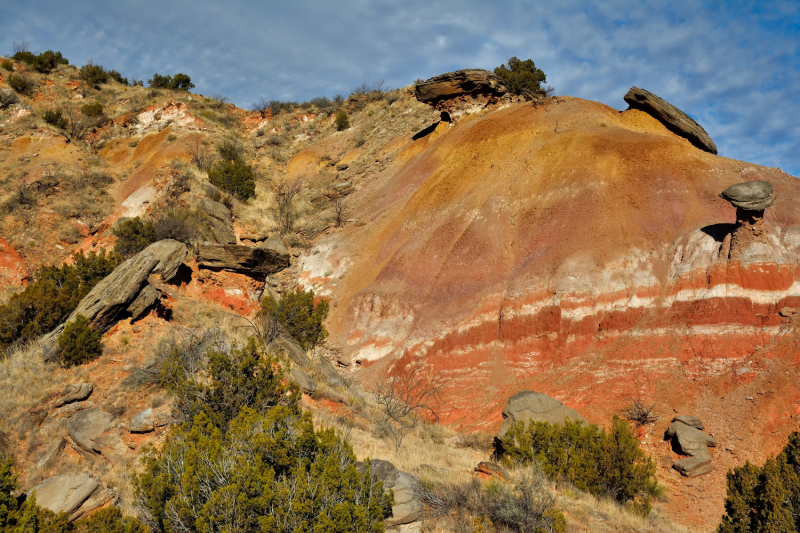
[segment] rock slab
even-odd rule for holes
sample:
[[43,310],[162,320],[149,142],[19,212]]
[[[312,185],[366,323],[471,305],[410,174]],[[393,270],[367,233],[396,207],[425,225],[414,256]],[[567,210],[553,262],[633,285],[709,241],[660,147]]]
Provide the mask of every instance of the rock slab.
[[709,446],[714,447],[717,443],[713,437],[704,433],[700,430],[704,425],[700,419],[692,416],[678,416],[673,419],[671,424],[665,434],[665,439],[672,439],[673,446],[678,453],[690,456],[674,463],[672,467],[686,477],[694,477],[708,473],[712,470],[712,458],[708,450]]
[[61,397],[58,398],[53,406],[57,408],[67,404],[78,401],[84,401],[90,396],[93,391],[93,385],[89,383],[79,383],[71,386],[65,390]]
[[533,421],[555,424],[563,423],[565,419],[587,423],[583,416],[576,411],[566,406],[555,398],[534,391],[524,390],[511,397],[506,404],[502,412],[502,416],[504,420],[496,438],[500,441],[505,434],[515,423]]
[[435,76],[415,86],[415,96],[419,101],[436,107],[441,102],[459,97],[468,96],[475,98],[491,96],[498,97],[506,93],[507,89],[502,80],[490,71],[479,69],[466,69]]
[[98,480],[88,474],[63,474],[47,479],[30,490],[29,494],[35,493],[38,505],[57,513],[64,512],[72,516],[100,487]]
[[156,293],[149,289],[148,278],[152,273],[160,276],[162,281],[168,281],[174,277],[188,255],[189,251],[186,245],[174,240],[166,239],[152,244],[139,253],[117,266],[112,273],[97,284],[78,306],[66,321],[48,335],[54,340],[63,330],[64,325],[80,314],[88,318],[92,327],[98,331],[105,332],[123,317],[138,318],[150,304],[146,305],[138,297],[144,292],[143,298],[151,302]]
[[204,199],[200,202],[199,207],[208,217],[208,224],[215,241],[220,244],[236,244],[236,237],[233,229],[232,216],[230,211],[225,205],[220,202],[208,199]]
[[632,108],[641,110],[649,114],[664,124],[668,129],[690,141],[693,145],[703,150],[716,155],[718,152],[715,144],[703,127],[681,110],[658,96],[648,91],[634,86],[628,92],[623,99]]
[[169,412],[165,409],[158,409],[148,408],[139,412],[132,417],[129,426],[129,431],[133,433],[144,433],[152,431],[157,427],[168,425],[171,419]]
[[762,211],[769,207],[774,202],[775,196],[774,188],[771,182],[760,180],[756,180],[732,185],[720,193],[720,197],[726,200],[736,207],[751,211]]
[[259,247],[252,247],[232,244],[226,245],[207,243],[198,244],[198,264],[203,267],[224,269],[238,271],[243,271],[264,274],[273,274],[289,266],[289,256],[281,242],[280,247],[270,245],[269,239]]
[[74,442],[86,451],[92,453],[100,453],[102,446],[99,437],[112,428],[113,423],[113,419],[112,415],[97,408],[91,408],[79,412],[67,419],[66,424],[67,433]]

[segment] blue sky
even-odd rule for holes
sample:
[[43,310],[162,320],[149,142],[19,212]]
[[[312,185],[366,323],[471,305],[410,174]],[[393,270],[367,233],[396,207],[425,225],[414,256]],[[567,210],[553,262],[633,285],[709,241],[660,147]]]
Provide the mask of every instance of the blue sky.
[[389,86],[400,87],[419,79],[462,68],[494,68],[513,55],[533,59],[559,94],[597,100],[621,110],[626,107],[622,97],[633,84],[652,91],[691,114],[712,136],[722,155],[782,169],[800,177],[800,1],[771,2],[631,1],[446,1],[418,0],[238,1],[170,0],[82,1],[0,0],[0,53],[10,53],[13,41],[28,41],[32,51],[61,50],[73,64],[82,65],[88,59],[146,81],[154,73],[189,73],[199,93],[224,95],[243,108],[261,98],[302,100],[321,95],[346,95],[360,82],[384,79]]

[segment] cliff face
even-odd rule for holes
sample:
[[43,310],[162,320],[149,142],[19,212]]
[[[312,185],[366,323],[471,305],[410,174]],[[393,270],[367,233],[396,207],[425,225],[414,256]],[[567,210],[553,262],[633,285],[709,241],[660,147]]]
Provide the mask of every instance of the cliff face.
[[[748,358],[791,330],[792,311],[800,306],[798,180],[778,169],[764,168],[702,152],[641,111],[618,112],[602,104],[565,97],[544,105],[517,104],[486,114],[471,115],[448,129],[444,123],[427,137],[405,144],[392,164],[354,195],[354,210],[361,223],[321,242],[304,261],[301,281],[333,297],[331,335],[344,349],[343,362],[362,365],[368,376],[390,371],[396,363],[421,358],[448,377],[448,421],[497,427],[503,401],[522,388],[532,388],[556,397],[601,423],[629,396],[655,397],[671,406],[686,404],[712,380],[741,368]],[[735,209],[717,195],[731,184],[758,179],[773,182],[778,199],[766,213],[760,238],[733,240]]]

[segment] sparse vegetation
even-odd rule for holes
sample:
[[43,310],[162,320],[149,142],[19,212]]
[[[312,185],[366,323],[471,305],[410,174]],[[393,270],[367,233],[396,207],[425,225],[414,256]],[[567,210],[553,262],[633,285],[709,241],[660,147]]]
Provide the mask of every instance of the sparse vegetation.
[[69,367],[83,364],[91,361],[102,355],[103,349],[101,338],[101,334],[95,330],[90,326],[89,321],[85,316],[78,314],[73,321],[68,323],[58,338],[58,346],[61,353],[61,361],[64,366]]
[[2,68],[5,70],[10,72],[14,70],[13,62],[9,59],[3,59],[0,63],[0,68]]
[[60,129],[66,129],[67,125],[67,119],[63,115],[63,109],[52,109],[44,111],[42,115],[42,119],[48,124]]
[[102,104],[97,102],[85,104],[81,108],[81,113],[86,116],[91,117],[98,117],[103,115],[104,108]]
[[345,110],[339,110],[335,117],[335,125],[338,131],[343,131],[350,128],[350,122],[348,114]]
[[156,240],[153,222],[144,220],[137,216],[137,217],[119,222],[112,230],[113,235],[118,238],[114,248],[115,253],[126,259],[142,251]]
[[441,484],[430,487],[422,486],[419,491],[422,499],[434,517],[449,515],[454,523],[457,532],[461,532],[534,533],[562,533],[566,531],[566,520],[562,513],[556,508],[554,499],[546,485],[546,481],[542,473],[533,466],[513,471],[507,480],[493,481],[486,485],[474,479],[466,482]]
[[543,422],[530,421],[527,426],[517,422],[502,438],[503,459],[510,464],[540,464],[546,474],[552,478],[569,482],[578,489],[599,496],[605,496],[629,507],[633,512],[646,516],[652,508],[652,498],[660,494],[661,489],[655,479],[655,463],[641,449],[627,422],[615,416],[610,429],[606,431],[596,426],[567,420],[562,424],[551,424]]
[[17,102],[18,98],[14,92],[6,89],[7,90],[0,90],[0,108],[7,107]]
[[521,95],[526,94],[538,98],[545,96],[547,92],[540,86],[546,82],[546,76],[544,72],[536,67],[533,60],[529,59],[522,61],[516,57],[512,57],[504,64],[494,69],[494,73],[503,80],[508,90],[512,94]]
[[7,304],[0,306],[0,347],[4,348],[13,343],[31,340],[50,331],[63,322],[76,307],[80,301],[96,284],[113,271],[121,259],[115,254],[96,253],[92,252],[88,255],[74,254],[71,265],[44,267],[38,273],[35,280],[22,291],[13,295]]
[[276,199],[276,205],[274,211],[275,216],[279,229],[282,234],[290,233],[293,229],[296,217],[296,213],[293,203],[294,198],[302,189],[302,182],[298,179],[275,185],[273,189]]
[[196,86],[191,83],[190,76],[180,73],[173,75],[167,75],[165,76],[155,73],[152,78],[148,81],[149,87],[156,89],[164,89],[186,91]]
[[217,149],[220,159],[215,165],[208,170],[209,180],[214,186],[237,197],[244,202],[255,194],[255,175],[251,166],[244,163],[241,144],[232,140],[228,140],[218,144]]
[[27,77],[22,75],[12,74],[8,78],[8,84],[13,90],[19,94],[25,95],[29,95],[33,90],[36,86],[34,82]]
[[628,420],[635,423],[637,427],[640,427],[657,422],[660,418],[655,409],[655,404],[649,405],[649,406],[640,398],[630,398],[628,404],[623,407],[622,412],[623,416]]
[[377,422],[380,428],[393,443],[395,450],[399,450],[405,437],[420,423],[422,414],[438,422],[438,411],[442,388],[441,375],[433,373],[420,362],[416,361],[392,373],[375,388],[374,396],[382,415]]
[[262,311],[277,318],[277,322],[305,349],[308,350],[313,348],[329,335],[322,324],[327,317],[330,308],[326,299],[320,299],[316,304],[313,290],[306,291],[296,289],[286,293],[279,301],[271,296],[263,301]]
[[79,77],[90,86],[98,85],[107,82],[109,77],[108,74],[102,66],[96,64],[90,59],[87,64],[81,67],[79,71]]
[[775,532],[793,532],[800,531],[800,434],[796,431],[789,436],[788,443],[777,457],[767,459],[764,465],[760,467],[747,462],[742,466],[729,471],[727,475],[727,496],[725,502],[725,513],[717,530],[718,533]]
[[19,51],[14,54],[13,59],[24,62],[39,73],[48,73],[59,66],[69,64],[68,60],[62,56],[60,51],[54,53],[51,49],[37,55],[27,51]]

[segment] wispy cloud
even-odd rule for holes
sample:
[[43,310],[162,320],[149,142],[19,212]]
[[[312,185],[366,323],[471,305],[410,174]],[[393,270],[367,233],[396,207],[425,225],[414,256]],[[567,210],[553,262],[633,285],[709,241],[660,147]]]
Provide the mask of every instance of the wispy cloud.
[[467,67],[492,69],[512,55],[533,59],[560,93],[600,101],[618,109],[625,107],[622,97],[632,84],[651,90],[693,115],[709,132],[723,155],[800,173],[800,104],[795,93],[800,84],[800,5],[796,2],[632,2],[628,0],[547,2],[508,1],[504,2],[385,0],[263,2],[247,1],[175,0],[157,3],[148,0],[61,2],[0,0],[0,47],[10,50],[12,40],[28,40],[35,50],[60,49],[73,63],[81,64],[89,57],[126,75],[147,79],[154,73],[190,73],[199,93],[222,93],[244,108],[260,97],[303,100],[320,95],[344,94],[363,80],[385,79],[390,86],[404,86],[419,78]]

